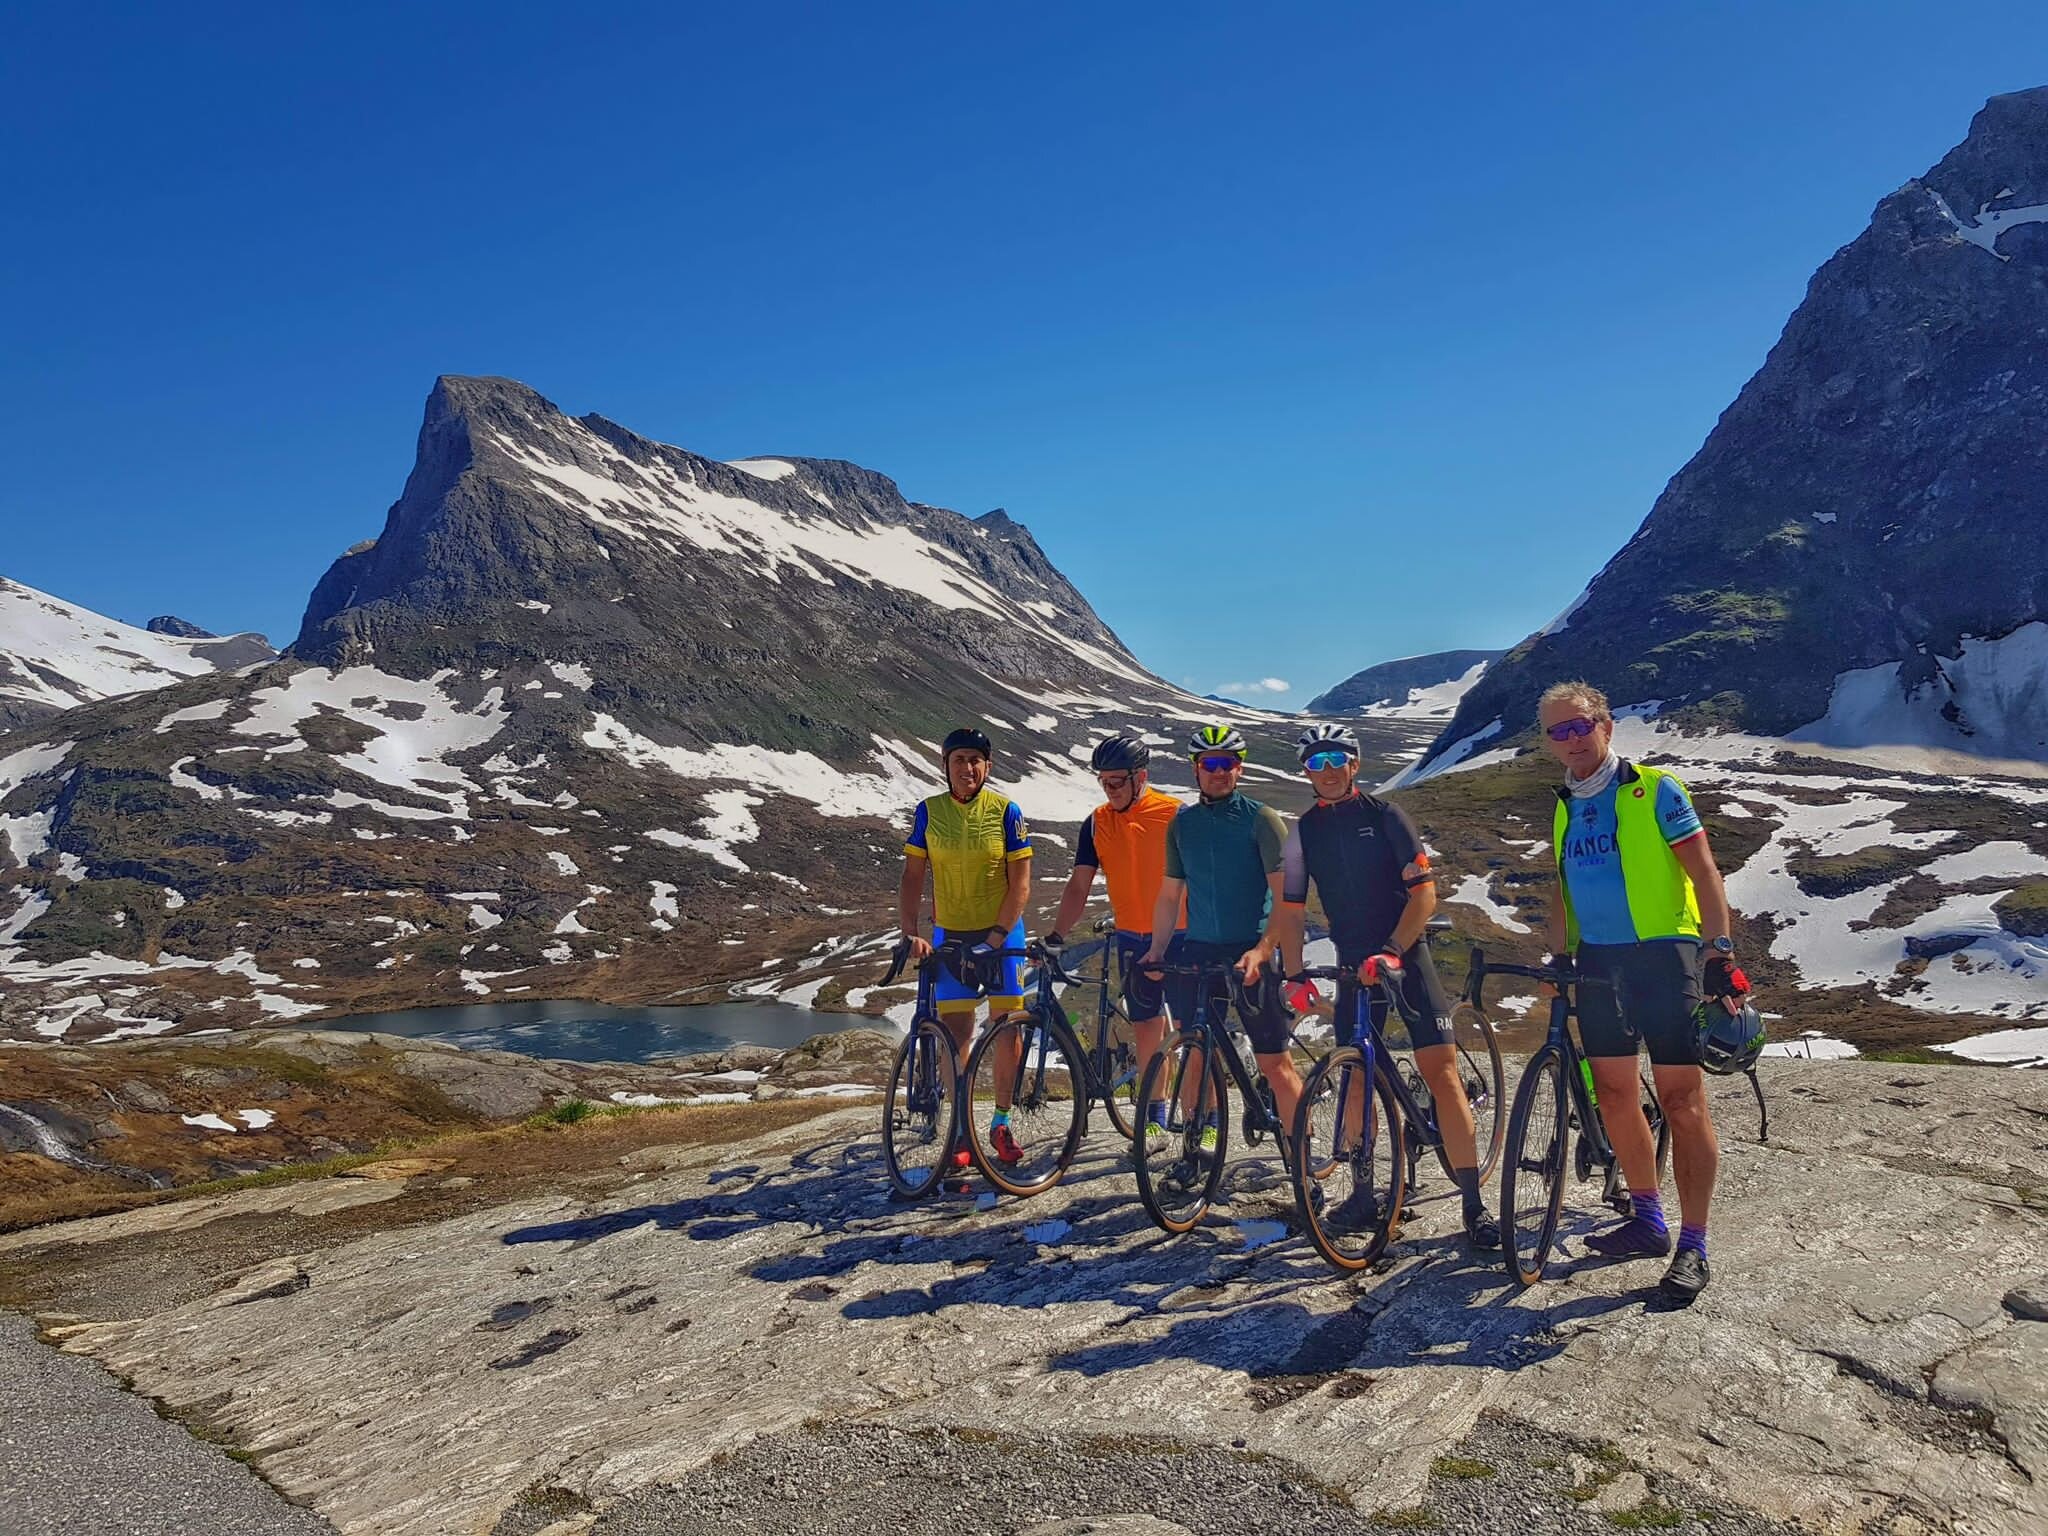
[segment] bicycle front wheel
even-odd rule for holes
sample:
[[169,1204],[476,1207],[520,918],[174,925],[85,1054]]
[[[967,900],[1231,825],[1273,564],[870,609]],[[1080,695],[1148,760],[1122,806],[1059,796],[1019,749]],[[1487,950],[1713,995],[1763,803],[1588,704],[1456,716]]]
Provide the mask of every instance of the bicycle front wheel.
[[[1453,1010],[1449,1023],[1460,1079],[1474,1119],[1479,1178],[1482,1184],[1492,1175],[1498,1163],[1505,1134],[1507,1109],[1503,1061],[1495,1034],[1487,1017],[1469,1002],[1461,1001]],[[1438,1155],[1447,1177],[1456,1178],[1444,1149],[1439,1143]]]
[[[1068,1026],[1057,1019],[1033,1012],[1007,1018],[985,1031],[970,1053],[965,1074],[967,1090],[962,1109],[966,1140],[975,1165],[999,1191],[1021,1198],[1035,1195],[1057,1185],[1077,1153],[1085,1125],[1087,1102],[1079,1087],[1081,1048]],[[992,1115],[1007,1104],[1007,1137],[992,1124]]]
[[1314,1068],[1304,1087],[1290,1139],[1289,1167],[1301,1223],[1315,1249],[1337,1270],[1349,1273],[1366,1269],[1382,1255],[1398,1222],[1405,1193],[1406,1141],[1399,1105],[1385,1079],[1370,1071],[1363,1051],[1345,1046],[1329,1054]]
[[951,1036],[935,1022],[929,1019],[916,1021],[896,1054],[883,1111],[883,1146],[886,1169],[896,1195],[906,1199],[918,1199],[935,1191],[941,1183],[952,1146],[958,1085]]
[[1507,1126],[1502,1177],[1502,1210],[1505,1260],[1511,1276],[1525,1288],[1540,1280],[1555,1239],[1561,1213],[1567,1158],[1568,1118],[1563,1053],[1547,1045],[1536,1052],[1523,1072]]
[[[1229,1127],[1226,1079],[1215,1049],[1204,1049],[1200,1036],[1182,1035],[1151,1060],[1141,1079],[1139,1101],[1147,1106],[1162,1105],[1166,1120],[1159,1132],[1142,1125],[1133,1141],[1134,1168],[1141,1202],[1156,1224],[1169,1233],[1184,1233],[1197,1225],[1211,1206],[1220,1187]],[[1213,1146],[1203,1146],[1209,1130],[1213,1130]]]

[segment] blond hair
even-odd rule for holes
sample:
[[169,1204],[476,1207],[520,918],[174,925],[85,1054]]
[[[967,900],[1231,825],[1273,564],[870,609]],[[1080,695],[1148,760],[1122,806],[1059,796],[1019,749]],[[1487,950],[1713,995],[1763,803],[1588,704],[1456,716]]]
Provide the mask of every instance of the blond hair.
[[1608,698],[1600,689],[1583,680],[1566,680],[1555,683],[1545,690],[1538,702],[1539,714],[1553,704],[1572,703],[1583,709],[1590,718],[1597,722],[1611,723],[1612,716]]

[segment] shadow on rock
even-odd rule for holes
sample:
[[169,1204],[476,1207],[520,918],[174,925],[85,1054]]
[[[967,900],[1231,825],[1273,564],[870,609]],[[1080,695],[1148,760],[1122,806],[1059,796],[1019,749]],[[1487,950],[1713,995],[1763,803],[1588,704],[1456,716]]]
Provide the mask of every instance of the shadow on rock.
[[712,1172],[713,1192],[659,1204],[636,1206],[514,1229],[503,1235],[504,1244],[568,1243],[572,1250],[645,1225],[682,1232],[695,1241],[712,1241],[786,1223],[829,1230],[887,1205],[886,1188],[881,1170],[879,1145],[862,1142],[835,1142],[812,1147],[794,1158],[786,1170],[778,1170],[737,1188],[724,1188],[758,1171],[752,1164]]

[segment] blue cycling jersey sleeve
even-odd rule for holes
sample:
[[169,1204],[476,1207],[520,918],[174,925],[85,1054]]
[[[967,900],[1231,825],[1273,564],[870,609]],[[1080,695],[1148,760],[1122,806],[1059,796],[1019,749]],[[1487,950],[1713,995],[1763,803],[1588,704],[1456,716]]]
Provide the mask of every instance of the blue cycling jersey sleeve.
[[928,839],[928,808],[926,803],[920,801],[914,811],[911,830],[904,844],[904,852],[929,858]]
[[1006,808],[1003,821],[1003,830],[1005,857],[1010,860],[1029,857],[1032,853],[1027,826],[1020,807],[1013,800]]
[[1676,844],[1699,834],[1703,829],[1703,825],[1686,789],[1676,777],[1666,774],[1658,782],[1656,809],[1659,824],[1668,844]]

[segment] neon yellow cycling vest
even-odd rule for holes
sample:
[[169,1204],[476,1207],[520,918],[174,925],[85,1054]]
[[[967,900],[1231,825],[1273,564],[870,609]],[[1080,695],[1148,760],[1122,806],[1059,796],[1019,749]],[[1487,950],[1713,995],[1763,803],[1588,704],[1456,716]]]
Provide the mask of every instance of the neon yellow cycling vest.
[[[1683,788],[1683,782],[1662,770],[1623,762],[1617,775],[1617,786],[1641,781],[1646,794],[1616,794],[1616,834],[1628,907],[1635,937],[1676,935],[1698,938],[1701,933],[1700,911],[1692,882],[1665,839],[1656,814],[1659,780],[1670,776]],[[1560,787],[1553,825],[1553,853],[1560,896],[1565,909],[1567,950],[1577,949],[1580,931],[1562,867],[1562,849],[1568,833],[1572,799],[1568,787]]]

